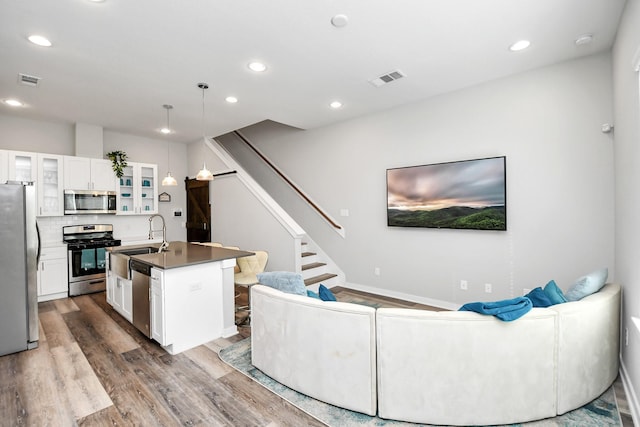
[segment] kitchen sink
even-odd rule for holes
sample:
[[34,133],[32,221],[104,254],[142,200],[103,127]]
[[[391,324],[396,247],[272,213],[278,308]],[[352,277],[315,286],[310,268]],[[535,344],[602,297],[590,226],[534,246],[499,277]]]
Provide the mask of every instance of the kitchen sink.
[[139,248],[123,249],[120,250],[116,249],[110,253],[110,270],[120,277],[128,279],[131,279],[130,260],[130,256],[154,253],[158,251],[158,247],[137,247]]
[[156,252],[159,250],[157,248],[149,247],[141,247],[143,248],[138,248],[122,250],[117,250],[113,252],[116,254],[121,254],[129,256],[134,255],[148,254],[151,253]]

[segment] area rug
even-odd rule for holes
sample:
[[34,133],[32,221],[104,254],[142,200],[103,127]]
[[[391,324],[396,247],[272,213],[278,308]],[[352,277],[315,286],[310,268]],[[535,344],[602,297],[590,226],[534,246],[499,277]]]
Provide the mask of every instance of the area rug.
[[[413,427],[426,425],[386,420],[337,407],[317,400],[295,391],[281,384],[267,376],[251,364],[251,347],[250,338],[246,338],[220,351],[220,358],[229,365],[249,377],[308,414],[331,427],[370,426],[398,427],[403,426]],[[622,426],[612,387],[605,392],[592,402],[583,407],[554,418],[531,422],[511,425],[513,427],[589,427]]]

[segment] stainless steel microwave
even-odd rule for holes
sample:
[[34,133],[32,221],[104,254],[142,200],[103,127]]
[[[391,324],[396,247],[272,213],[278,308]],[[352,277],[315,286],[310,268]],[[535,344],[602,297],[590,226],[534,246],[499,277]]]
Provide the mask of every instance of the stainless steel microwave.
[[64,190],[64,215],[85,214],[116,214],[116,192],[112,191],[75,190]]

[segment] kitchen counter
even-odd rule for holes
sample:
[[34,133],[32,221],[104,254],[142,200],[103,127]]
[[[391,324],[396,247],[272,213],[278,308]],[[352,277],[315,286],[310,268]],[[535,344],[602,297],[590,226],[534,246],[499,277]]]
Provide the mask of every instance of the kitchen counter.
[[[168,251],[160,253],[154,253],[137,255],[132,255],[131,258],[143,263],[163,270],[219,261],[227,259],[233,259],[253,255],[251,252],[208,246],[184,242],[169,242]],[[155,244],[141,245],[110,248],[112,252],[117,252],[138,247],[158,247],[161,245]]]
[[[220,337],[228,337],[236,334],[234,272],[237,258],[254,255],[250,252],[183,242],[170,242],[167,252],[157,253],[160,243],[151,243],[107,248],[109,268],[107,275],[107,302],[126,319],[148,336],[156,341],[170,354],[176,354]],[[148,272],[131,266],[130,261],[135,261],[151,267]]]

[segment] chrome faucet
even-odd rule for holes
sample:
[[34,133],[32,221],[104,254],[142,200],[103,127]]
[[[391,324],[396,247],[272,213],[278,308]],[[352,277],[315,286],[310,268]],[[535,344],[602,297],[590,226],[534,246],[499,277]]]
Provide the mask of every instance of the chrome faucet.
[[166,226],[165,221],[162,215],[158,214],[153,214],[149,219],[149,240],[153,239],[154,235],[153,233],[161,230],[153,230],[152,226],[154,217],[159,217],[162,221],[162,235],[163,241],[161,245],[158,250],[158,253],[169,250],[168,249],[169,244],[166,239]]

